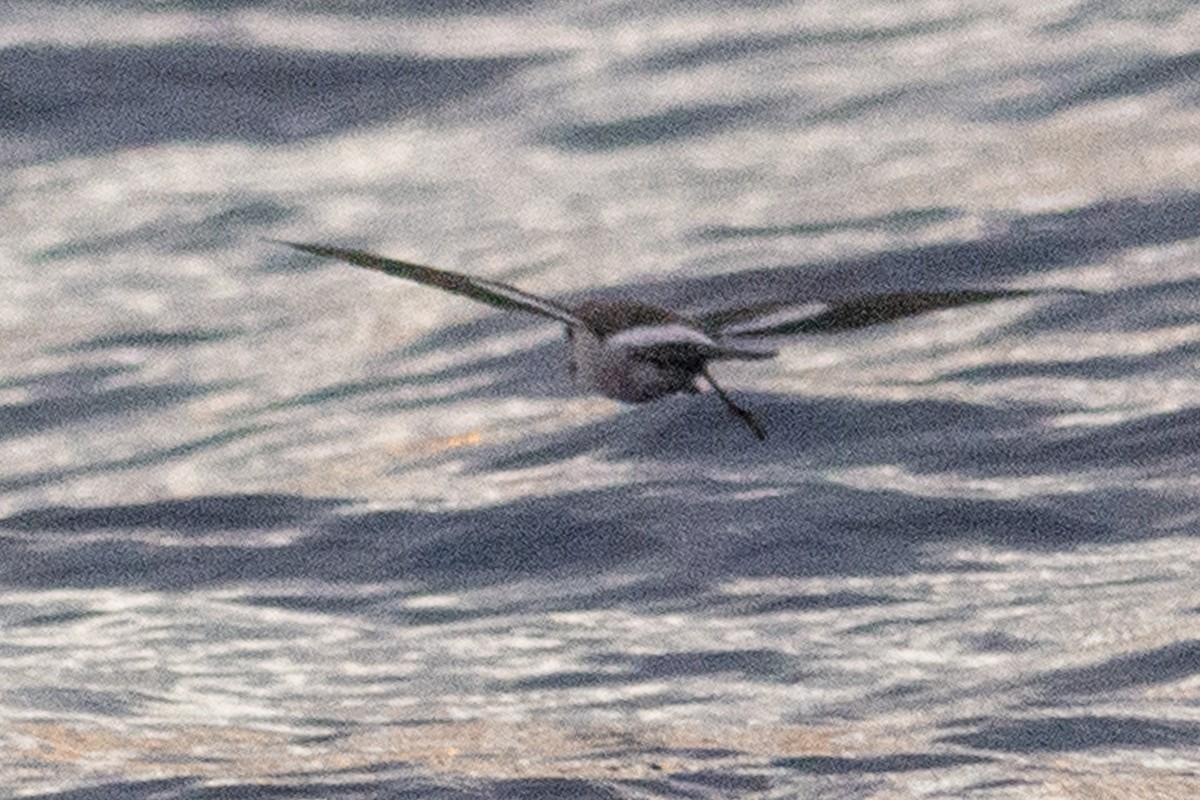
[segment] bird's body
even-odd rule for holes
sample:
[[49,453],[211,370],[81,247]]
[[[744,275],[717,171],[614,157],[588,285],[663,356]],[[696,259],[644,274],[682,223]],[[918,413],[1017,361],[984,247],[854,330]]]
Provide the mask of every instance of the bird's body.
[[710,360],[767,358],[774,355],[773,351],[739,348],[724,344],[705,332],[698,324],[665,309],[631,301],[588,301],[573,309],[583,324],[568,327],[572,348],[572,370],[582,387],[623,402],[642,403],[680,392],[692,393],[700,390],[697,384]]
[[577,384],[582,388],[627,403],[643,403],[682,391],[692,391],[699,373],[688,364],[657,363],[641,357],[631,348],[622,346],[619,341],[613,342],[614,337],[601,337],[588,328],[568,328],[571,345],[571,371]]

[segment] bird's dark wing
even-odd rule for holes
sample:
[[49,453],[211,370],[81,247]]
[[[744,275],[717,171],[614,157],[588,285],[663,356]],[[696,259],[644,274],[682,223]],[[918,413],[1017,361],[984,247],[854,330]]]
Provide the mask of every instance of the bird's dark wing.
[[272,240],[304,252],[343,261],[347,263],[431,286],[506,310],[520,310],[557,320],[570,326],[582,324],[578,316],[568,308],[552,301],[528,293],[506,284],[408,262],[387,258],[358,250]]
[[1035,290],[950,290],[931,292],[901,292],[867,295],[842,300],[809,302],[773,301],[746,307],[716,311],[700,316],[700,322],[705,330],[724,337],[764,337],[808,333],[833,333],[858,329],[936,310],[1038,294]]

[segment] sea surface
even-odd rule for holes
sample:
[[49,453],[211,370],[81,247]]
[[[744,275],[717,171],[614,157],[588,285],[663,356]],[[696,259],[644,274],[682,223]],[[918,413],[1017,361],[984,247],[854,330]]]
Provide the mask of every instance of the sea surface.
[[[300,798],[1192,798],[1200,795],[1200,8],[1190,0],[814,0],[799,2],[467,0],[4,1],[0,3],[0,797],[160,800]],[[709,394],[629,407],[573,390],[561,326],[285,249],[271,238],[352,246],[509,282],[568,303],[590,295],[639,297],[691,314],[739,304],[856,301],[982,290],[1003,298],[781,336],[777,360],[716,366],[716,377],[768,430],[761,444]]]

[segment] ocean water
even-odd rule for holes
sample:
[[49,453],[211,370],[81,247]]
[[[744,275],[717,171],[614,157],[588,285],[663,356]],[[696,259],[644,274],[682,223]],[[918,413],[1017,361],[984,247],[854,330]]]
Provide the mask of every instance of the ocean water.
[[[188,2],[0,2],[0,795],[47,798],[1185,798],[1200,795],[1200,136],[1200,6],[1183,0],[980,0],[580,3],[539,0]],[[717,377],[768,429],[760,444],[709,395],[628,407],[572,390],[559,327],[275,246],[268,238],[343,244],[486,276],[557,298],[632,295],[688,312],[778,300],[802,304],[892,293],[1021,290],[1006,298],[782,337],[777,360],[718,366]]]

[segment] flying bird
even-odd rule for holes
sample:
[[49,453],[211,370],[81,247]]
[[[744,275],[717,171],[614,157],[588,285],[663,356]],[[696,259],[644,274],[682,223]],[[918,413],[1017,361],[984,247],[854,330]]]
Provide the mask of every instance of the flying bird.
[[570,369],[580,387],[625,403],[643,403],[678,393],[698,393],[706,383],[731,413],[741,420],[758,440],[765,440],[766,432],[754,414],[733,400],[713,378],[709,363],[724,360],[757,360],[773,358],[778,352],[751,339],[805,332],[824,332],[853,329],[939,308],[1029,294],[1020,290],[968,290],[870,295],[832,303],[770,302],[711,313],[695,319],[655,305],[628,300],[589,300],[570,306],[532,294],[503,283],[346,248],[270,240],[298,250],[428,285],[506,310],[520,310],[564,323],[571,346]]

